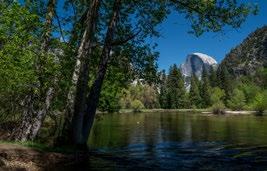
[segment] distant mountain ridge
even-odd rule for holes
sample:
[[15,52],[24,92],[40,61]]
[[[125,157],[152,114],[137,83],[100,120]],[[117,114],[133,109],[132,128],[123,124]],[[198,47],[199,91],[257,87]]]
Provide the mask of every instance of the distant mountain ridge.
[[239,45],[237,46],[228,53],[221,63],[219,67],[226,67],[230,73],[234,75],[235,76],[246,75],[250,75],[254,73],[259,68],[263,67],[267,67],[267,26],[263,26],[252,33]]

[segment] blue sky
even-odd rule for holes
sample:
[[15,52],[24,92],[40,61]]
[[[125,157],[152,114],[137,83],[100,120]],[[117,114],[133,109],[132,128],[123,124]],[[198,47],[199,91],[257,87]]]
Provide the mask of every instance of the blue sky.
[[[159,30],[162,35],[158,38],[153,38],[147,42],[152,44],[156,43],[159,45],[156,49],[160,54],[158,61],[159,70],[166,69],[164,70],[168,71],[170,65],[175,63],[179,65],[183,63],[187,55],[191,53],[198,52],[204,53],[213,57],[219,62],[220,62],[230,50],[242,42],[250,33],[263,26],[267,24],[267,0],[241,0],[239,1],[244,2],[257,3],[259,6],[259,14],[256,16],[252,15],[248,17],[245,23],[237,30],[227,27],[223,32],[217,33],[204,33],[201,37],[196,37],[192,34],[188,34],[188,31],[190,31],[190,23],[181,15],[175,12],[172,12],[167,19],[159,26]],[[64,0],[59,0],[60,4],[59,9],[62,9],[63,4]],[[62,11],[57,11],[62,15],[66,15],[68,14]],[[71,28],[70,24],[67,28]]]
[[240,29],[236,30],[230,28],[226,28],[223,33],[206,33],[198,38],[193,35],[187,33],[190,29],[190,25],[188,21],[183,18],[183,16],[173,13],[169,16],[167,20],[160,26],[161,37],[149,41],[149,42],[159,44],[156,50],[160,52],[160,56],[158,62],[159,70],[163,69],[168,70],[169,66],[175,63],[179,65],[184,62],[187,55],[194,52],[200,52],[205,53],[215,58],[219,63],[229,51],[240,43],[252,32],[258,28],[263,26],[267,24],[267,0],[247,0],[250,2],[254,2],[259,4],[260,10],[258,16],[250,16]]

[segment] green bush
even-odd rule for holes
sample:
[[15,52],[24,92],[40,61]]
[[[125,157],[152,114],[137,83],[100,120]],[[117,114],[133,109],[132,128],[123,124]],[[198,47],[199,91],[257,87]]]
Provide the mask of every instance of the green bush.
[[245,108],[246,104],[246,99],[245,95],[243,91],[238,89],[234,89],[232,96],[230,99],[230,100],[227,101],[228,107],[229,107],[233,110],[243,110]]
[[224,90],[223,90],[218,87],[215,87],[212,89],[211,100],[212,103],[211,110],[214,114],[224,114],[225,112],[225,106],[223,102],[224,101],[222,101],[225,96],[225,94]]
[[256,95],[253,103],[252,104],[252,109],[257,111],[259,114],[263,114],[266,109],[267,111],[267,90],[266,90],[261,93],[257,93],[257,95]]
[[218,102],[213,104],[211,108],[211,109],[214,115],[215,114],[225,114],[225,106],[223,102],[221,101]]
[[144,107],[143,103],[139,100],[134,100],[133,102],[132,100],[131,106],[131,110],[132,108],[134,112],[141,112],[141,109],[144,109]]
[[223,90],[218,87],[214,87],[211,91],[211,103],[214,104],[221,102],[224,98],[225,97],[225,93],[224,90]]

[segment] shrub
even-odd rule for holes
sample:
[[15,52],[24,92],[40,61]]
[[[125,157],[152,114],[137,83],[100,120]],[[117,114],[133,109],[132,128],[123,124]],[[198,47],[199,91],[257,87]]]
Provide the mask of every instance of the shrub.
[[139,100],[134,100],[133,102],[132,100],[131,107],[132,108],[134,112],[141,112],[141,109],[144,109],[144,107],[143,103]]
[[211,108],[211,109],[214,115],[215,114],[225,114],[225,106],[223,102],[221,101],[218,102],[213,104]]
[[211,92],[212,92],[211,95],[211,103],[214,104],[221,102],[225,96],[225,94],[224,90],[223,90],[218,87],[214,87],[216,88],[213,88]]
[[245,94],[243,93],[244,92],[238,89],[234,89],[231,99],[227,101],[229,107],[233,110],[243,110],[245,107],[246,103],[245,103],[246,101]]
[[253,103],[252,104],[252,109],[256,110],[259,114],[263,114],[266,109],[267,111],[267,90],[265,90],[265,91],[261,93],[257,93],[257,95],[256,95]]
[[211,110],[214,114],[224,114],[225,112],[225,106],[223,102],[222,101],[225,96],[225,92],[221,89],[217,87],[216,87],[212,89],[211,100],[212,103]]

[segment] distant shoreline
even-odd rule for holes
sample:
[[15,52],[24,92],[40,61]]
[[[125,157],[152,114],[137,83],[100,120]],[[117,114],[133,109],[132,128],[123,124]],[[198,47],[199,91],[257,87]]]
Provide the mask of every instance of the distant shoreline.
[[[122,109],[117,112],[113,112],[116,113],[124,114],[137,113],[160,113],[160,112],[164,113],[181,112],[190,113],[195,113],[208,114],[215,115],[217,114],[213,114],[210,109],[143,109],[139,112],[135,112],[131,109]],[[255,114],[258,112],[254,111],[244,110],[239,111],[235,111],[227,109],[226,108],[224,116],[225,115],[246,115]],[[96,113],[100,114],[104,114],[109,112],[103,112],[99,111]]]

